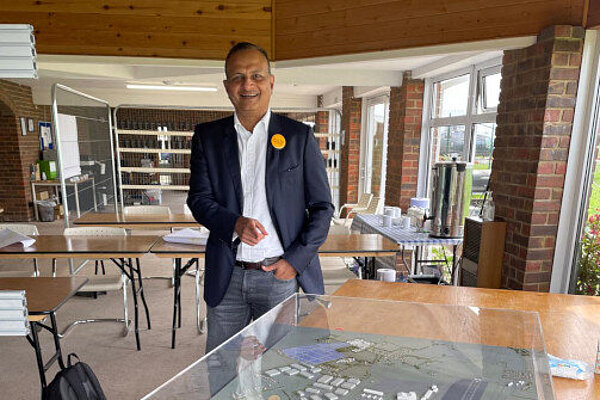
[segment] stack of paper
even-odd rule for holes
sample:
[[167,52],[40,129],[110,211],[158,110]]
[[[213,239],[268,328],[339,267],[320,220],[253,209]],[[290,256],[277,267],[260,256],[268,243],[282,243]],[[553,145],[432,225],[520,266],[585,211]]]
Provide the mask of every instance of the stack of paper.
[[208,238],[208,233],[203,233],[197,230],[190,228],[186,228],[181,230],[174,232],[164,236],[163,239],[167,242],[205,246]]
[[7,290],[5,291],[0,291],[0,336],[25,336],[30,333],[29,324],[27,317],[28,315],[26,306],[27,304],[24,290],[17,290],[15,291]]
[[0,248],[11,245],[17,243],[22,243],[24,247],[29,247],[35,243],[35,239],[29,237],[25,235],[12,231],[9,229],[0,229]]

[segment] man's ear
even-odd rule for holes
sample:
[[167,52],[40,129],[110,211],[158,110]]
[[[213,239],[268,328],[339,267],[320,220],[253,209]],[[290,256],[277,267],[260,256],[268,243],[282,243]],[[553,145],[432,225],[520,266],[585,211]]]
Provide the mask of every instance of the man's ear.
[[272,90],[273,90],[275,77],[273,76],[275,75],[270,75],[270,85]]

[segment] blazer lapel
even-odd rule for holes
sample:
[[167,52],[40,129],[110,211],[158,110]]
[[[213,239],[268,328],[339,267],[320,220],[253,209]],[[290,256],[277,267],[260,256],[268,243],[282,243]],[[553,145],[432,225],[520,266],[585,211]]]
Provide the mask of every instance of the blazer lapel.
[[267,198],[270,210],[273,210],[274,198],[274,194],[279,184],[279,160],[280,150],[275,149],[271,143],[271,139],[273,135],[280,132],[280,126],[278,116],[272,113],[269,124],[267,143],[266,161],[265,182]]
[[238,152],[237,134],[236,133],[233,124],[233,118],[231,118],[231,122],[226,125],[223,141],[223,149],[226,168],[228,168],[233,181],[233,185],[237,200],[240,213],[243,209],[243,197],[242,190],[240,166]]

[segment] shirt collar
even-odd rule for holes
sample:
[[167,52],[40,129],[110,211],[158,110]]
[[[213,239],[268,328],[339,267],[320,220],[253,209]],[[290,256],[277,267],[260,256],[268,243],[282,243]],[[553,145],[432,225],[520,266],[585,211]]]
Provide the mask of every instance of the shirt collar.
[[[261,124],[263,124],[265,129],[265,132],[268,132],[268,130],[271,114],[271,110],[269,107],[267,111],[265,114],[259,121],[255,127]],[[247,130],[241,123],[237,115],[237,112],[234,112],[234,126],[236,131],[238,132],[242,132],[246,131],[247,133]]]

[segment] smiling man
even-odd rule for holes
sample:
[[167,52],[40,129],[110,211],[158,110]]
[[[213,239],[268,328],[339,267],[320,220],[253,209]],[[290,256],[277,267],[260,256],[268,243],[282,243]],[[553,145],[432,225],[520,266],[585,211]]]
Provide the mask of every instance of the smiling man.
[[258,46],[246,42],[235,45],[226,57],[224,86],[235,109],[235,116],[196,126],[192,146],[190,188],[187,203],[197,221],[211,230],[206,249],[204,298],[207,304],[207,352],[213,349],[296,291],[301,287],[305,293],[323,294],[324,288],[317,250],[326,239],[333,210],[323,157],[311,129],[307,125],[270,112],[269,104],[274,85],[267,53]]

